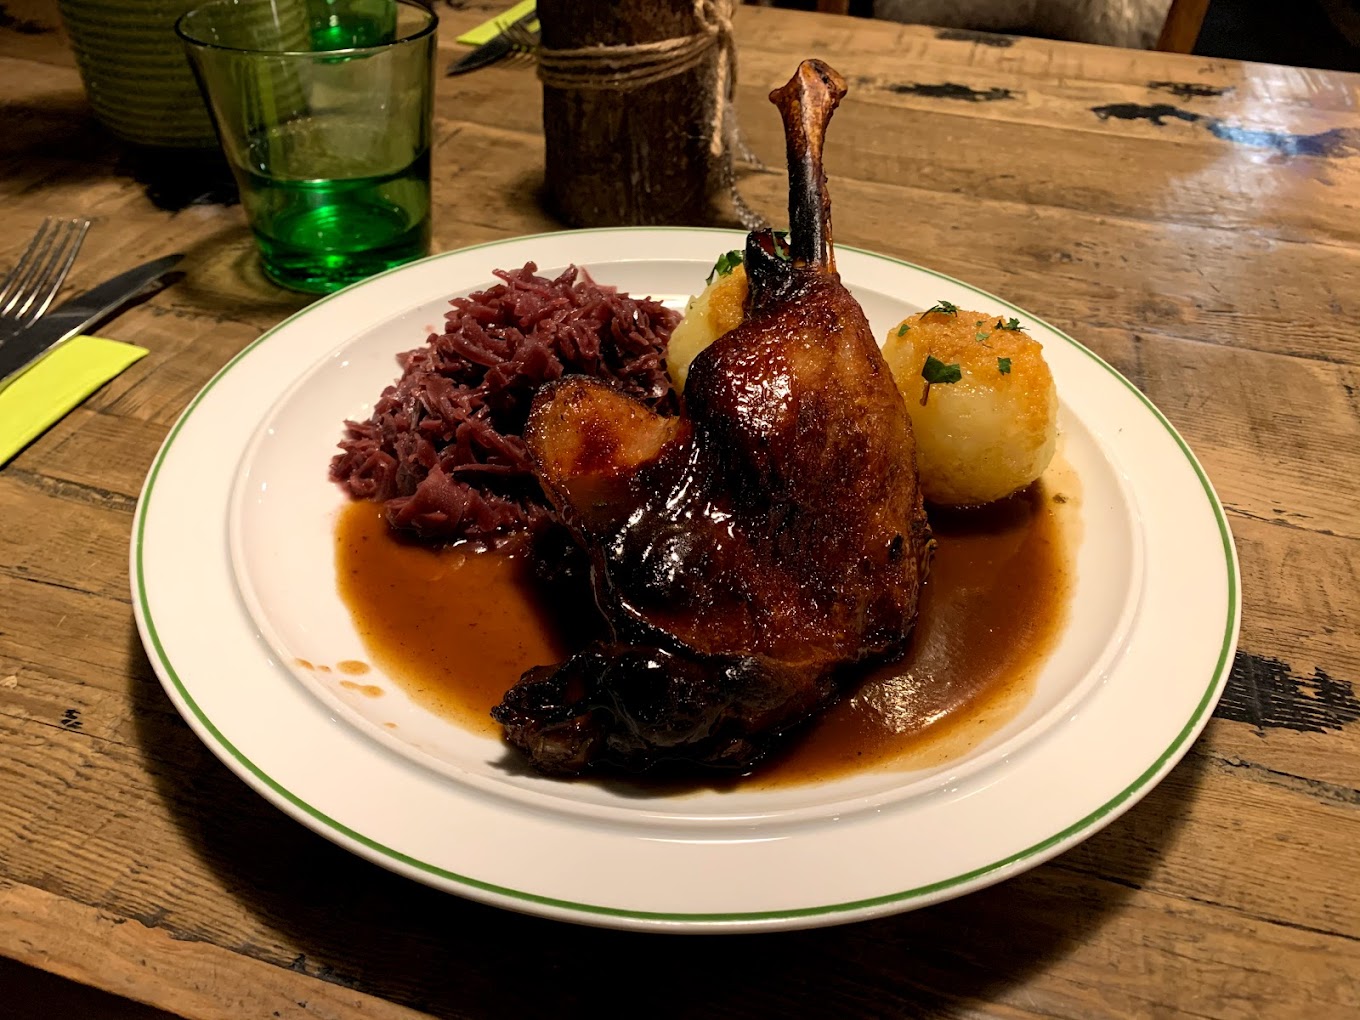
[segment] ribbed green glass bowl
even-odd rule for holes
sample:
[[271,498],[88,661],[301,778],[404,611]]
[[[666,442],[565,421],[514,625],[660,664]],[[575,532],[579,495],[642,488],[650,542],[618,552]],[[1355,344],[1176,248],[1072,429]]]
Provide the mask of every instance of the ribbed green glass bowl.
[[215,148],[218,140],[174,26],[177,16],[198,5],[202,0],[60,0],[59,6],[87,94],[95,115],[106,128],[126,141],[142,145],[185,148]]

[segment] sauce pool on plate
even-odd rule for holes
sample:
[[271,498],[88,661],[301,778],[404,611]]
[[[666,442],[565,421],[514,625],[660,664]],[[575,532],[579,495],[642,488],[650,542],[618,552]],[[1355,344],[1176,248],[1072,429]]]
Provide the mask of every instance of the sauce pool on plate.
[[[1030,692],[1038,670],[1061,629],[1070,590],[1076,498],[1075,477],[1054,465],[1046,480],[1003,502],[975,510],[929,512],[937,543],[910,649],[904,659],[868,670],[858,687],[743,783],[769,787],[824,780],[863,769],[922,767],[961,755],[1016,714]],[[342,510],[336,532],[337,587],[375,664],[420,704],[482,735],[500,735],[489,711],[527,668],[561,661],[598,632],[588,591],[567,599],[539,582],[529,556],[477,550],[469,544],[434,549],[391,533],[374,503],[356,501]]]

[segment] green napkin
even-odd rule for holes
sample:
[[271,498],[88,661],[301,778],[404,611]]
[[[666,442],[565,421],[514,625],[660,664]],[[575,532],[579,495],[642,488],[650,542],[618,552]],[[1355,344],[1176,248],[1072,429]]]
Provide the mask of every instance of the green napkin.
[[70,339],[18,377],[0,392],[0,467],[16,454],[99,388],[149,352],[144,348],[102,338],[82,335]]
[[536,0],[523,0],[507,11],[479,25],[457,37],[457,42],[472,46],[477,46],[489,41],[500,33],[504,28],[520,18],[536,9]]

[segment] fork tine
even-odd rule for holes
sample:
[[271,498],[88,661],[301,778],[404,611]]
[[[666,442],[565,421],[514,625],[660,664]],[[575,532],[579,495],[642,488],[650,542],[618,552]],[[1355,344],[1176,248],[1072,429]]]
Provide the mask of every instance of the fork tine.
[[18,319],[31,303],[36,288],[40,287],[45,264],[50,255],[59,244],[64,242],[65,221],[57,221],[47,235],[42,246],[38,250],[16,293],[9,306],[2,310],[5,314]]
[[56,225],[49,243],[42,252],[25,282],[22,303],[13,312],[13,316],[22,323],[38,296],[45,288],[55,265],[61,258],[72,232],[73,222],[68,220],[61,220]]
[[78,254],[91,222],[83,218],[57,220],[46,218],[0,289],[0,334],[10,336],[31,326],[44,315],[64,282]]
[[55,229],[53,220],[49,217],[44,219],[14,266],[5,279],[0,292],[0,316],[7,315],[11,307],[23,292],[22,287],[24,281],[30,274],[39,257],[34,256],[38,249]]
[[29,324],[36,321],[44,315],[62,286],[81,248],[90,224],[90,220],[74,219],[69,222],[70,227],[64,238],[65,249],[54,252],[45,272],[48,277],[45,293],[35,290],[34,298],[30,298],[30,303],[41,294],[41,300],[29,317]]
[[515,48],[524,52],[533,52],[538,47],[538,33],[528,29],[525,23],[521,21],[517,21],[506,29],[505,34]]

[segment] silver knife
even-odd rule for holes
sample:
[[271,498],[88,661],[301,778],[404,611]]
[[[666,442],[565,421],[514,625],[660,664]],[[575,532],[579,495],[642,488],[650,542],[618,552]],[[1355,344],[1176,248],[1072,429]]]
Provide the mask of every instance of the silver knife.
[[477,47],[450,65],[447,72],[448,76],[462,74],[492,64],[508,55],[514,46],[505,34],[501,33]]
[[511,24],[530,25],[537,19],[537,12],[532,10],[513,22],[503,24],[498,34],[451,64],[446,75],[451,76],[472,71],[496,62],[510,54],[515,47],[507,31]]
[[35,362],[49,353],[62,343],[103,319],[175,267],[183,258],[184,254],[173,254],[144,264],[120,274],[72,299],[46,314],[34,324],[0,343],[0,388],[4,387]]

